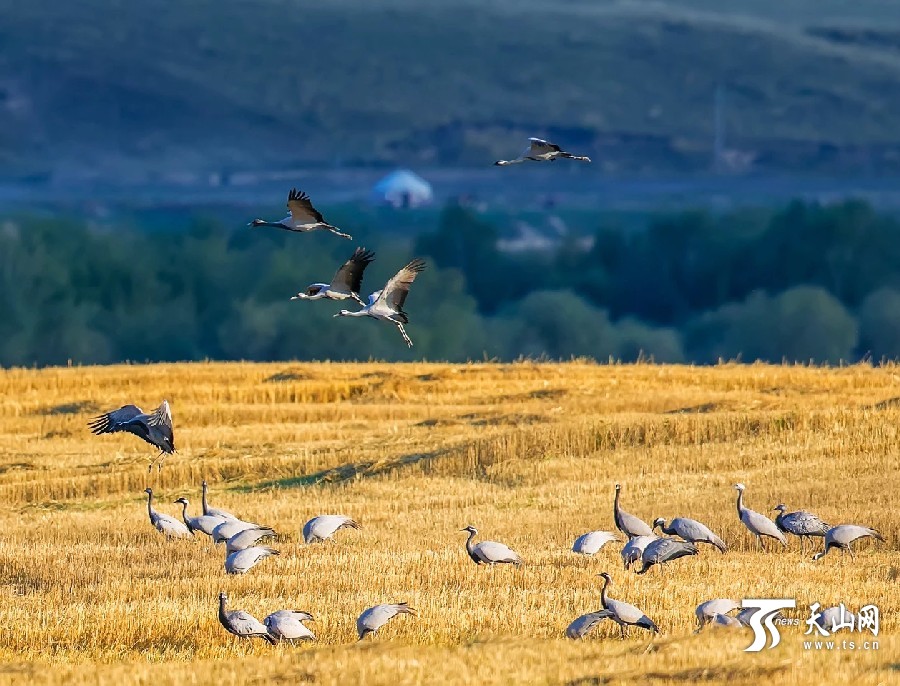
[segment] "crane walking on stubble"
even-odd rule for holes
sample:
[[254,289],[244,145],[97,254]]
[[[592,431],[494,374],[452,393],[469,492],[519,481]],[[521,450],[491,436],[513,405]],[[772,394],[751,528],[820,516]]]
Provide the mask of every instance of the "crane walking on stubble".
[[595,612],[587,613],[576,618],[566,629],[566,636],[571,639],[582,639],[596,626],[604,619],[612,619],[614,615],[610,610],[601,610]]
[[827,555],[831,548],[836,548],[849,553],[851,558],[854,559],[853,551],[851,545],[854,542],[862,538],[868,537],[872,537],[882,542],[886,541],[881,534],[877,530],[867,527],[850,524],[845,524],[830,528],[825,535],[825,546],[824,550],[815,554],[812,559],[818,560]]
[[737,510],[740,520],[746,527],[749,531],[755,535],[759,548],[766,551],[762,538],[767,537],[773,538],[779,541],[785,547],[787,547],[787,542],[783,534],[776,524],[767,517],[755,511],[746,508],[743,504],[743,494],[746,487],[743,483],[738,483],[733,487],[738,491],[737,502]]
[[236,551],[227,555],[225,562],[225,569],[227,574],[244,574],[261,561],[270,556],[279,555],[279,551],[267,546],[251,546],[251,547]]
[[241,610],[226,612],[227,595],[222,591],[219,595],[219,604],[218,617],[221,624],[228,632],[240,638],[260,638],[273,645],[277,642],[269,633],[267,627],[248,612]]
[[260,219],[255,219],[248,225],[254,227],[267,226],[295,232],[304,233],[319,230],[326,230],[346,239],[353,239],[350,235],[342,232],[332,225],[326,222],[322,214],[314,208],[309,197],[305,192],[301,192],[293,188],[289,193],[287,205],[290,214],[279,222],[270,222]]
[[357,530],[361,529],[361,526],[351,518],[343,515],[320,515],[311,519],[304,524],[302,532],[305,543],[310,544],[318,542],[323,542],[331,538],[339,530],[345,528],[351,528]]
[[699,631],[707,624],[713,621],[716,615],[727,615],[735,610],[740,608],[740,603],[732,599],[714,599],[703,602],[695,608],[695,615],[697,619]]
[[540,138],[529,137],[529,147],[517,158],[510,160],[499,160],[495,162],[495,166],[504,166],[528,162],[535,162],[554,161],[561,158],[587,162],[591,161],[589,157],[585,156],[577,156],[562,150],[558,145]]
[[664,518],[657,518],[653,524],[653,528],[659,527],[664,534],[677,536],[691,543],[706,543],[714,546],[723,554],[727,551],[727,547],[720,537],[703,524],[695,520],[687,518],[673,518],[667,528]]
[[617,528],[630,538],[641,536],[655,536],[650,526],[637,517],[621,509],[619,503],[620,497],[621,485],[617,483],[615,486],[614,509],[614,521]]
[[423,259],[415,258],[390,279],[382,290],[372,293],[363,309],[356,311],[341,310],[333,317],[370,317],[391,323],[397,326],[408,347],[413,347],[413,342],[407,334],[403,325],[409,322],[408,316],[403,307],[411,286],[418,274],[424,270],[426,265]]
[[127,405],[113,411],[95,417],[88,425],[95,435],[124,431],[132,433],[161,451],[150,463],[148,471],[152,471],[152,465],[156,462],[160,471],[166,455],[175,453],[172,416],[169,403],[165,400],[151,413],[145,413],[136,405]]
[[338,270],[333,277],[330,283],[314,283],[308,286],[306,291],[291,297],[291,300],[303,299],[308,300],[326,299],[333,300],[343,300],[351,298],[364,307],[365,304],[359,296],[364,270],[374,259],[374,252],[358,247],[353,254]]
[[624,569],[628,570],[632,564],[641,559],[643,553],[647,546],[658,538],[655,534],[648,536],[638,536],[630,539],[623,547],[620,553],[624,564]]
[[215,544],[226,542],[238,533],[250,529],[264,528],[257,524],[234,519],[224,521],[213,529],[211,536]]
[[303,623],[307,621],[315,621],[312,615],[308,612],[296,610],[279,610],[265,617],[262,622],[266,627],[270,636],[277,641],[286,640],[293,644],[295,640],[316,640],[314,633]]
[[238,532],[226,540],[226,556],[234,552],[252,547],[263,538],[277,535],[275,531],[268,527],[252,527]]
[[572,548],[574,552],[586,555],[593,555],[600,551],[607,543],[620,540],[614,533],[607,531],[599,530],[589,532],[578,537],[575,541]]
[[211,537],[215,527],[227,520],[217,515],[203,515],[196,517],[190,517],[187,511],[189,504],[189,499],[182,497],[173,502],[182,505],[182,517],[185,524],[192,534],[199,531]]
[[185,538],[193,535],[189,528],[182,522],[175,518],[166,514],[155,511],[152,505],[153,495],[152,488],[149,487],[144,491],[148,497],[147,505],[149,518],[152,525],[160,532],[168,537]]
[[775,520],[776,525],[782,532],[792,534],[798,537],[800,543],[801,555],[804,551],[804,540],[808,537],[824,537],[830,527],[815,514],[805,511],[796,511],[785,514],[786,505],[780,504],[772,509],[779,512]]
[[230,512],[216,508],[212,508],[208,506],[207,496],[208,486],[207,482],[203,479],[202,484],[202,510],[204,515],[221,517],[226,520],[237,520],[238,518]]
[[394,604],[382,604],[366,609],[358,618],[356,624],[360,642],[368,634],[376,631],[394,617],[400,614],[409,614],[413,616],[417,616],[417,611],[405,602]]
[[484,564],[492,565],[499,564],[511,564],[517,566],[523,564],[520,556],[503,543],[491,541],[483,541],[473,545],[473,539],[478,532],[476,528],[470,525],[459,531],[469,533],[465,546],[469,556],[477,565]]
[[648,544],[641,555],[642,567],[636,574],[645,574],[654,564],[659,564],[662,570],[667,563],[683,557],[695,555],[699,553],[697,546],[692,543],[671,538],[662,537],[655,540]]
[[605,572],[598,575],[605,580],[601,592],[601,602],[604,609],[613,613],[611,619],[620,625],[621,633],[621,638],[625,639],[626,626],[636,626],[659,634],[659,629],[657,625],[635,606],[625,602],[612,599],[607,597],[607,588],[611,581],[610,575]]

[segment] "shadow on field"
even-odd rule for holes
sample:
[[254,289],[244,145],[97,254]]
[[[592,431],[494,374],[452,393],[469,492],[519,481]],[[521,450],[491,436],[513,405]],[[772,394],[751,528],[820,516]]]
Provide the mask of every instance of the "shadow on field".
[[883,410],[892,408],[900,406],[900,397],[893,397],[870,405],[868,409],[879,410]]
[[666,411],[664,414],[703,414],[712,412],[718,409],[718,403],[709,402],[694,406],[684,407]]
[[[735,680],[743,681],[769,677],[786,670],[786,666],[782,665],[770,667],[744,667],[734,665],[726,666],[687,669],[671,673],[661,672],[642,673],[639,680],[643,682],[656,681],[670,681],[690,683],[715,682],[723,682]],[[567,682],[566,686],[599,686],[614,681],[611,677],[599,675],[584,677]],[[620,679],[622,675],[617,675],[616,680]]]
[[68,415],[99,412],[99,406],[93,401],[84,400],[68,403],[60,404],[37,410],[34,414],[49,416],[64,415]]
[[302,487],[325,483],[339,483],[356,478],[369,477],[389,472],[404,467],[439,458],[454,452],[452,447],[440,450],[424,453],[414,453],[387,460],[369,461],[353,463],[349,463],[310,474],[273,480],[235,489],[239,491],[253,491],[272,487],[285,488]]

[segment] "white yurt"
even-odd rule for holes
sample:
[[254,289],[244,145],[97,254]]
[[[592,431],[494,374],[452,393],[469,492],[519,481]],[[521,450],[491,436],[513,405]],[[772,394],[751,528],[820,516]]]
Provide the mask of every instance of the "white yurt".
[[376,183],[372,190],[372,202],[381,205],[388,205],[398,208],[418,207],[431,203],[433,199],[433,192],[431,184],[410,170],[402,169],[392,172]]

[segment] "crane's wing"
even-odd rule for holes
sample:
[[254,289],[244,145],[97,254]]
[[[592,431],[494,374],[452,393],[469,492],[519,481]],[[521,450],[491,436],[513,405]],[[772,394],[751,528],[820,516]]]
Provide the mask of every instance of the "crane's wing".
[[290,191],[287,205],[292,219],[301,224],[317,222],[324,222],[323,215],[314,208],[308,195],[304,192],[299,191],[295,188]]
[[142,410],[138,407],[134,405],[126,405],[114,411],[109,412],[94,418],[89,424],[92,433],[96,434],[109,433],[119,431],[128,430],[123,426],[135,418],[143,414]]
[[151,414],[149,416],[147,421],[148,425],[155,426],[166,429],[171,433],[173,429],[173,422],[170,407],[167,401],[163,400],[159,407]]
[[557,152],[561,151],[560,146],[539,138],[529,138],[530,146],[529,150],[530,154],[545,154],[551,152]]
[[416,258],[409,263],[394,276],[387,283],[379,295],[378,300],[385,303],[392,309],[398,312],[402,311],[404,303],[408,294],[410,287],[417,275],[425,269],[426,263],[421,258]]
[[353,254],[339,269],[335,274],[331,283],[331,287],[335,289],[341,289],[358,294],[360,290],[364,270],[374,259],[374,252],[361,248],[357,248]]

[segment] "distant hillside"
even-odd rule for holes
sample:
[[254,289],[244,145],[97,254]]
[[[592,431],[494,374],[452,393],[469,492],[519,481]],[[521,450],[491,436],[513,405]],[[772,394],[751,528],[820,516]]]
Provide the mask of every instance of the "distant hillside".
[[190,2],[86,0],[0,0],[0,177],[56,175],[61,178],[89,173],[136,180],[174,170],[232,170],[286,166],[423,164],[478,165],[519,151],[524,135],[546,134],[593,155],[608,172],[708,169],[712,144],[712,105],[717,83],[725,84],[726,143],[765,169],[900,171],[900,52],[893,40],[866,40],[865,21],[885,32],[900,26],[900,15],[866,0],[849,14],[858,30],[840,31],[840,2],[760,2],[751,17],[714,13],[715,4],[701,0],[682,2],[436,2],[341,0],[194,0]]

